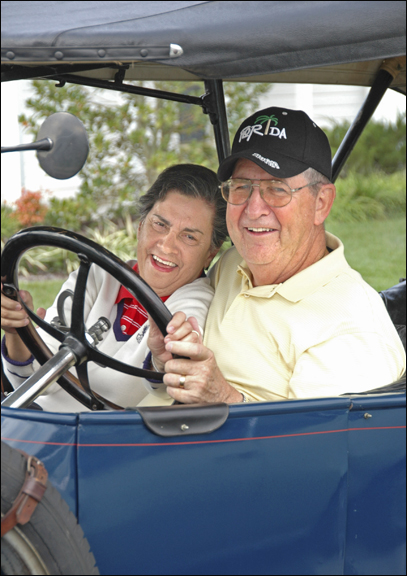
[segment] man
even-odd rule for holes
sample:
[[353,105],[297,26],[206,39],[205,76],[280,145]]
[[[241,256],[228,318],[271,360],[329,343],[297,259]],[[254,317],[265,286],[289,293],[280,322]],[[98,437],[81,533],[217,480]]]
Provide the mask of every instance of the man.
[[[405,371],[405,356],[402,344],[380,297],[346,262],[342,242],[323,229],[335,198],[335,187],[331,182],[331,151],[326,135],[304,112],[272,107],[255,113],[243,122],[234,139],[231,156],[221,162],[218,173],[223,197],[227,202],[227,225],[234,247],[225,253],[210,272],[215,293],[206,324],[204,341],[167,341],[166,351],[192,360],[177,358],[166,362],[164,380],[169,396],[182,403],[223,401],[230,403],[341,395],[347,392],[360,392],[393,382]],[[175,317],[170,331],[174,332],[179,320]]]

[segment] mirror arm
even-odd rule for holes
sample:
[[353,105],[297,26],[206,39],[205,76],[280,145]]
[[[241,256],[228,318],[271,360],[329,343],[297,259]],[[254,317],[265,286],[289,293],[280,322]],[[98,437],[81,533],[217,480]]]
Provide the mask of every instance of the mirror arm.
[[23,144],[11,147],[1,147],[1,153],[6,152],[22,151],[35,150],[41,150],[48,151],[52,149],[53,145],[53,141],[49,138],[44,138],[40,140],[33,143]]

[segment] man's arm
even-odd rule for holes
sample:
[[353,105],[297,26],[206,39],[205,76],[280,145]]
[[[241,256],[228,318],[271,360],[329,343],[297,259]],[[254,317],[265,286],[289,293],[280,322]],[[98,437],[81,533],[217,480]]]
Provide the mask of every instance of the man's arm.
[[[212,351],[203,345],[201,336],[199,342],[195,343],[184,341],[171,341],[166,343],[167,352],[188,358],[176,358],[166,362],[165,367],[166,374],[163,381],[167,386],[167,393],[177,401],[185,404],[192,403],[213,403],[217,402],[238,403],[243,401],[243,395],[226,381],[217,365],[215,357]],[[199,331],[198,324],[194,318],[189,319],[195,330]]]

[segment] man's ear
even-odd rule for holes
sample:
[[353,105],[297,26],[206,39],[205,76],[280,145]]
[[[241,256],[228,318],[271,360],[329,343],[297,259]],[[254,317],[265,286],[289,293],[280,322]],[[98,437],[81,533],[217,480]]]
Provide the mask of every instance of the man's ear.
[[212,261],[213,259],[219,251],[220,249],[220,247],[211,251],[208,255],[204,265],[204,269],[207,269]]
[[336,196],[336,187],[332,183],[322,185],[317,195],[316,200],[316,208],[314,224],[318,226],[324,223],[330,212],[334,201]]

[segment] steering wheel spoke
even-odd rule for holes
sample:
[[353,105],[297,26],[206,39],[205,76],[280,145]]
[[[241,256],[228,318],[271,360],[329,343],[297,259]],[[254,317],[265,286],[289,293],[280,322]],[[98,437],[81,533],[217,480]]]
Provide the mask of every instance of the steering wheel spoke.
[[151,379],[161,382],[163,381],[164,373],[142,369],[119,361],[93,348],[89,348],[89,357],[88,359],[120,372],[142,378]]
[[78,378],[86,392],[91,396],[94,401],[94,405],[92,407],[94,410],[99,409],[103,409],[103,404],[94,396],[89,384],[87,365],[87,363],[85,362],[75,366],[76,371],[78,376]]
[[86,330],[84,319],[84,311],[86,292],[87,281],[91,264],[89,260],[85,255],[80,253],[78,256],[80,260],[80,266],[78,272],[73,298],[71,318],[75,320],[71,320],[71,327],[70,331],[73,336],[84,339],[84,335]]
[[51,336],[60,342],[64,340],[67,334],[42,319],[25,305],[25,304],[20,297],[19,302],[22,304],[30,319]]

